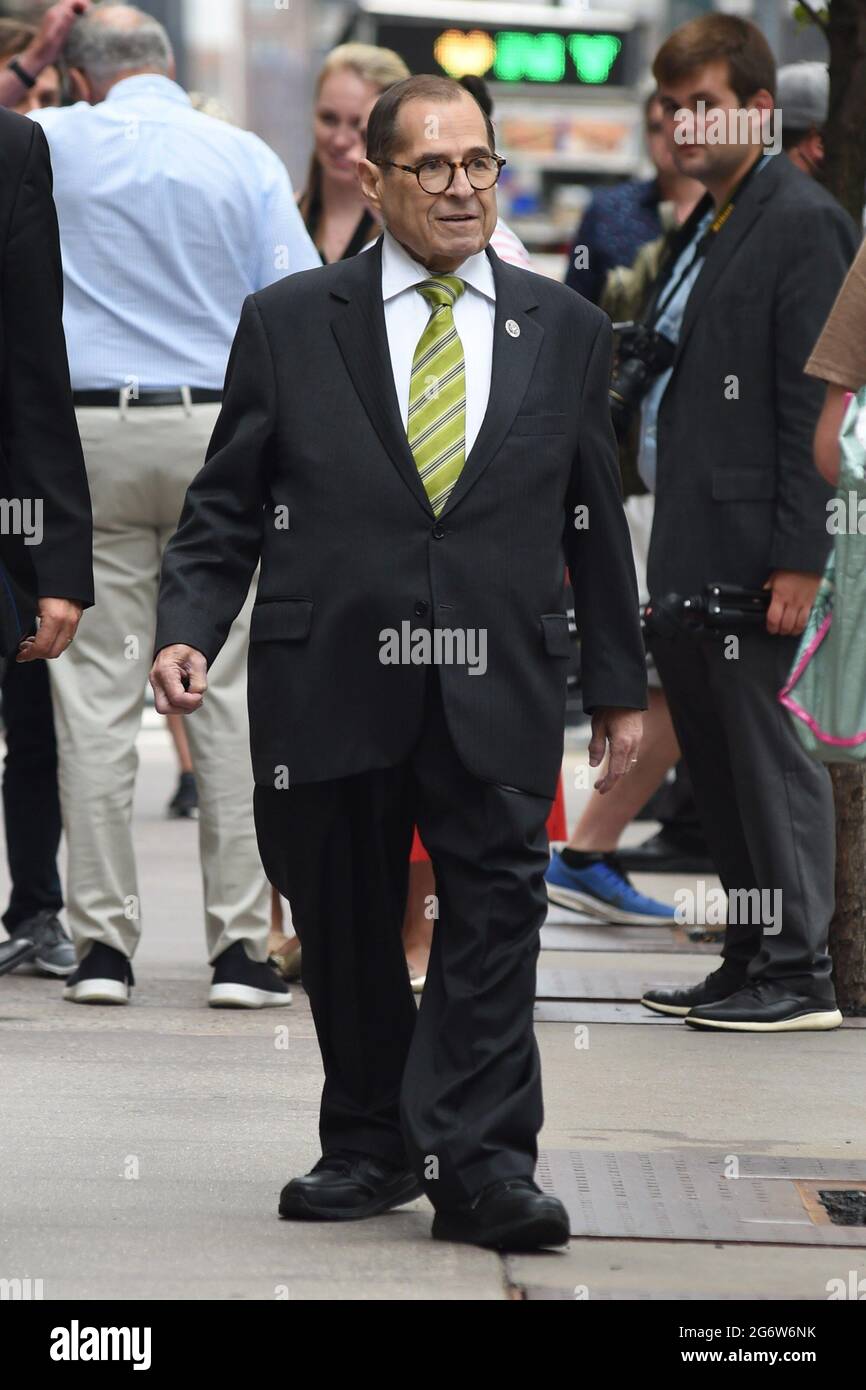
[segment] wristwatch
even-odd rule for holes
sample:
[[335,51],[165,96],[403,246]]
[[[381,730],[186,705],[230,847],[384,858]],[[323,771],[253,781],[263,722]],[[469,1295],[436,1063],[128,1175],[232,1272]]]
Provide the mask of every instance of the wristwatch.
[[29,74],[21,65],[16,58],[12,58],[7,64],[8,70],[12,71],[19,80],[26,88],[31,89],[36,85],[37,79]]

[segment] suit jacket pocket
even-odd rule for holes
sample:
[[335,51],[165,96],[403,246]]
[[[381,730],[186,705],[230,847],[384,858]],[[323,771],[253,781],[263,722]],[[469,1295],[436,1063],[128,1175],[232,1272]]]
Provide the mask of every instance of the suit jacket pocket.
[[562,434],[566,432],[568,420],[568,416],[562,412],[552,414],[531,414],[517,415],[512,422],[511,433],[519,435],[541,435]]
[[773,471],[763,470],[719,467],[712,470],[712,500],[725,501],[735,501],[772,500],[776,495],[776,483]]
[[545,649],[550,656],[569,658],[572,653],[571,639],[569,634],[568,617],[564,614],[549,614],[541,616],[542,634]]
[[302,640],[309,635],[313,610],[313,601],[306,598],[259,600],[253,607],[250,630],[250,642]]

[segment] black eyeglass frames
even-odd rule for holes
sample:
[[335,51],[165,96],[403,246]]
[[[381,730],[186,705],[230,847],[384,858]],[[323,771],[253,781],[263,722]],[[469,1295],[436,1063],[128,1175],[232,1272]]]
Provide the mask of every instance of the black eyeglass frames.
[[426,159],[414,165],[406,165],[387,160],[372,160],[378,167],[392,167],[414,174],[422,190],[433,195],[444,192],[451,186],[458,168],[463,168],[470,184],[476,191],[482,191],[496,185],[506,158],[496,155],[478,155],[466,161],[450,161],[436,157]]

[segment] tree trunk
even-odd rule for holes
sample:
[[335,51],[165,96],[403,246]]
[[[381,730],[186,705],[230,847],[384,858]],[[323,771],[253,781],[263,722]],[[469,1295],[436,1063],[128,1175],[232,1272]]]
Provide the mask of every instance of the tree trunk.
[[828,121],[825,130],[825,157],[821,179],[860,226],[866,181],[866,12],[866,0],[830,0],[827,34],[829,47],[830,97]]
[[832,767],[836,812],[837,842],[836,875],[836,910],[830,928],[829,948],[833,964],[839,1007],[848,1014],[866,1015],[866,778],[860,766],[839,764]]
[[[829,46],[830,95],[829,114],[824,136],[826,154],[821,177],[823,182],[861,226],[866,176],[866,0],[830,0],[827,36]],[[837,765],[832,768],[836,813],[837,841],[836,874],[836,911],[830,927],[830,946],[839,1005],[848,1014],[866,1014],[866,769],[862,765]]]

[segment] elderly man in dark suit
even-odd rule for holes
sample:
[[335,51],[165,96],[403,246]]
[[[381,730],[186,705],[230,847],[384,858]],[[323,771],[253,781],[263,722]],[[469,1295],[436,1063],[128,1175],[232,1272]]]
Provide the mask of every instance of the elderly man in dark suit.
[[[258,561],[261,575],[251,629],[249,699],[259,841],[268,875],[290,900],[325,1069],[320,1128],[323,1159],[281,1193],[280,1213],[294,1219],[357,1220],[427,1193],[436,1209],[433,1236],[501,1247],[532,1248],[568,1240],[565,1210],[533,1183],[543,1099],[532,1015],[539,927],[545,915],[546,821],[561,761],[569,636],[562,586],[567,560],[582,631],[584,695],[593,716],[592,764],[610,755],[600,786],[610,787],[635,758],[646,689],[635,582],[621,502],[607,396],[611,334],[605,316],[563,286],[500,262],[487,245],[496,220],[494,131],[473,98],[450,78],[414,77],[389,88],[371,113],[361,182],[387,229],[375,248],[349,261],[302,274],[247,299],[233,351],[221,418],[164,563],[153,682],[159,710],[194,710]],[[426,989],[417,1020],[400,941],[413,822],[417,823],[435,869],[438,917]]]
[[62,271],[48,147],[42,131],[27,118],[0,109],[0,492],[3,514],[0,530],[0,651],[7,739],[4,793],[13,894],[4,922],[12,940],[0,947],[0,974],[33,957],[47,974],[65,974],[72,968],[71,946],[54,914],[62,902],[55,861],[60,833],[54,736],[47,672],[40,659],[59,657],[73,640],[82,610],[93,603],[90,497],[72,401],[62,319]]
[[770,133],[775,75],[772,51],[756,26],[733,15],[701,15],[673,33],[657,55],[654,69],[681,171],[701,180],[708,192],[692,216],[656,296],[655,324],[676,346],[672,368],[655,380],[643,405],[640,471],[657,496],[647,575],[651,599],[673,592],[685,596],[716,582],[772,591],[764,628],[732,633],[735,643],[684,635],[652,637],[652,647],[693,783],[701,817],[729,903],[722,967],[694,988],[653,989],[643,999],[648,1006],[707,1030],[760,1031],[825,1030],[839,1026],[826,939],[834,898],[834,810],[828,771],[806,755],[776,697],[790,670],[829,549],[826,504],[831,492],[812,467],[812,444],[823,388],[802,372],[858,244],[855,225],[830,194],[781,155],[771,158],[762,147]]

